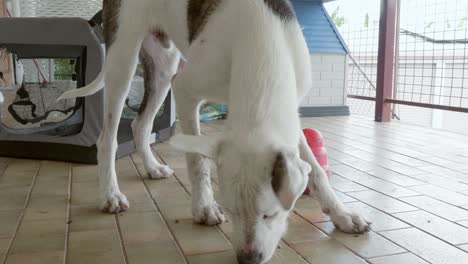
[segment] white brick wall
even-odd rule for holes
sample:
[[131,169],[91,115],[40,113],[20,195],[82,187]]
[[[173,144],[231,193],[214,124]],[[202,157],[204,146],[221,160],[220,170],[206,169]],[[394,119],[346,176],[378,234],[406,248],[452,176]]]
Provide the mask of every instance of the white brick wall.
[[312,81],[312,86],[308,94],[304,99],[301,105],[305,107],[309,106],[340,106],[345,105],[346,87],[346,76],[347,68],[346,55],[338,54],[311,54]]

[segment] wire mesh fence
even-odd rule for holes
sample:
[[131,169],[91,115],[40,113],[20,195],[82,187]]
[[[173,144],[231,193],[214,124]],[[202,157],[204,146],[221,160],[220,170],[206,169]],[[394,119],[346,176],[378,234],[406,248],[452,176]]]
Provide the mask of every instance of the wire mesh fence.
[[[406,122],[463,132],[468,130],[468,114],[453,112],[457,111],[468,111],[468,0],[405,0],[400,2],[399,27],[396,46],[394,91],[392,99],[404,103],[414,104],[415,106],[397,104],[393,105],[394,118]],[[348,104],[353,114],[374,116],[375,102],[363,99],[375,98],[376,92],[377,64],[379,29],[379,6],[376,1],[364,0],[359,9],[345,0],[339,0],[330,5],[329,11],[350,51],[349,70],[347,87],[348,93]],[[444,108],[452,111],[445,111],[436,108]]]
[[375,110],[375,102],[367,100],[362,100],[355,97],[362,97],[375,98],[376,94],[377,64],[378,54],[379,22],[378,17],[379,5],[364,5],[369,9],[359,15],[353,14],[352,19],[345,15],[352,12],[351,7],[344,5],[345,9],[341,9],[343,1],[338,1],[328,8],[328,9],[338,29],[350,51],[349,60],[347,82],[347,92],[349,97],[347,101],[352,114],[364,115],[373,117]]
[[396,58],[396,79],[394,99],[412,102],[459,108],[468,108],[468,28],[467,24],[468,14],[468,0],[452,0],[448,1],[432,0],[409,0],[401,2],[399,48]]

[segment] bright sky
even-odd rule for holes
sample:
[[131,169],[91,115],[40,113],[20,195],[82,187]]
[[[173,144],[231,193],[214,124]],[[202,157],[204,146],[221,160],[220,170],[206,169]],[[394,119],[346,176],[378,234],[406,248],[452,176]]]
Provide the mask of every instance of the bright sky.
[[[420,32],[423,31],[441,31],[447,29],[466,32],[468,25],[468,0],[401,0],[402,5],[401,10],[401,27],[407,29]],[[346,24],[353,27],[362,27],[367,13],[369,16],[369,22],[378,21],[379,19],[380,0],[339,0],[324,4],[331,15],[339,6],[339,15],[344,16]]]

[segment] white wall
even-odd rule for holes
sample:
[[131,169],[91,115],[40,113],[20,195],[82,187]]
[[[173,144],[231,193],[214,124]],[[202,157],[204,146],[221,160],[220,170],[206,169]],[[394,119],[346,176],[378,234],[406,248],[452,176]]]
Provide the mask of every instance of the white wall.
[[347,56],[344,54],[311,54],[312,72],[312,87],[308,95],[304,99],[301,105],[302,107],[321,106],[341,106],[345,105],[346,99],[346,83],[347,61]]

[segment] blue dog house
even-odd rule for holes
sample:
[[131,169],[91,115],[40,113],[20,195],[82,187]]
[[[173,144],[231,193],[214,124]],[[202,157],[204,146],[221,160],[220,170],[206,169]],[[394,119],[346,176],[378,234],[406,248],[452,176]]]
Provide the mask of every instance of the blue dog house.
[[318,116],[349,115],[349,109],[346,105],[347,78],[348,58],[348,49],[324,6],[324,2],[330,2],[334,0],[291,0],[299,21],[302,27],[309,48],[312,67],[313,86],[301,105],[301,112],[302,116]]

